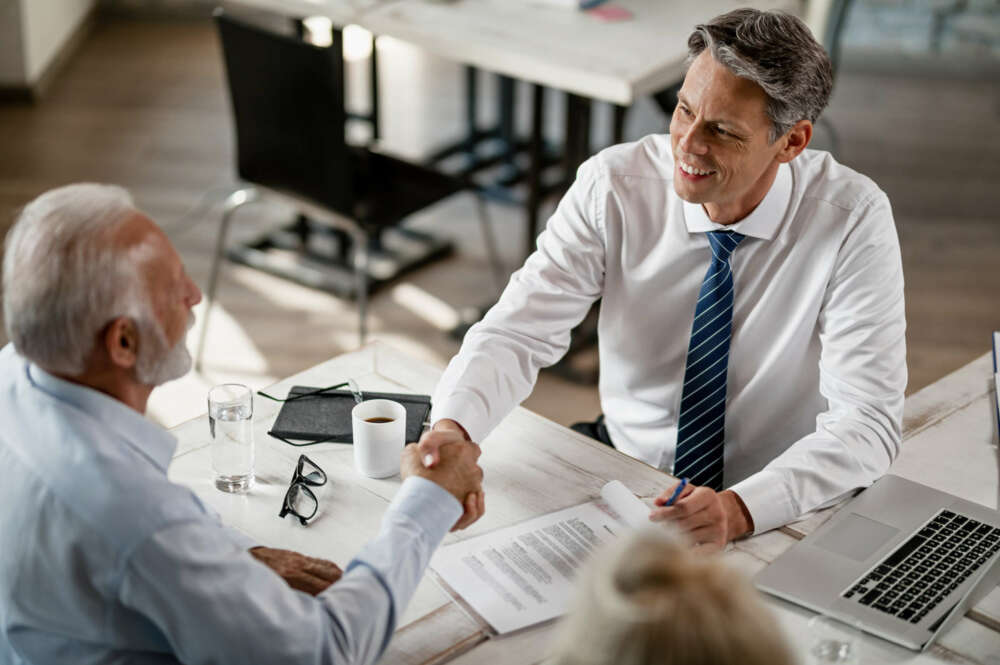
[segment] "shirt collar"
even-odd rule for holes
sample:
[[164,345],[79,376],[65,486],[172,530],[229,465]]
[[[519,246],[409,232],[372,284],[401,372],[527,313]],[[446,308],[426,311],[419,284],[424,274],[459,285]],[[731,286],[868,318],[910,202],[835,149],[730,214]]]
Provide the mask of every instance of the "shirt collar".
[[121,436],[130,446],[165,473],[176,449],[177,442],[174,436],[120,401],[89,387],[67,381],[54,376],[32,363],[26,362],[26,372],[30,383],[52,397],[84,412],[97,419]]
[[735,224],[723,225],[712,221],[701,204],[682,201],[686,227],[689,233],[706,232],[720,230],[736,231],[746,236],[768,240],[772,240],[778,229],[790,202],[792,189],[792,178],[789,164],[780,164],[774,182],[765,197],[749,215]]

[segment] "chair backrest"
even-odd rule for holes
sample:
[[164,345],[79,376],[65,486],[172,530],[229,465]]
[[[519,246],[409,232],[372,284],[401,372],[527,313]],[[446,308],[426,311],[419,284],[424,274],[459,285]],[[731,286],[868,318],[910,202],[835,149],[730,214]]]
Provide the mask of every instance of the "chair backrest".
[[239,177],[246,181],[298,194],[341,213],[350,214],[352,205],[352,172],[348,146],[345,141],[344,72],[341,36],[337,30],[330,48],[318,47],[294,37],[278,34],[231,17],[218,10],[215,15],[222,46],[236,128]]

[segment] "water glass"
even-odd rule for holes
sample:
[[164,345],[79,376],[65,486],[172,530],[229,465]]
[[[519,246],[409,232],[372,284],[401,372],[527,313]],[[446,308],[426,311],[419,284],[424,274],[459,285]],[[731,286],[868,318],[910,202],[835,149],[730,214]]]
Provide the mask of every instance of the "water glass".
[[829,663],[836,663],[857,664],[861,663],[860,652],[862,640],[862,631],[857,626],[842,622],[824,615],[817,615],[808,622],[809,644],[809,658],[808,663],[818,665],[825,665]]
[[213,387],[208,394],[208,412],[211,437],[211,457],[216,487],[224,492],[237,493],[246,492],[254,482],[254,446],[252,420],[253,412],[253,395],[249,388],[240,384],[228,383]]

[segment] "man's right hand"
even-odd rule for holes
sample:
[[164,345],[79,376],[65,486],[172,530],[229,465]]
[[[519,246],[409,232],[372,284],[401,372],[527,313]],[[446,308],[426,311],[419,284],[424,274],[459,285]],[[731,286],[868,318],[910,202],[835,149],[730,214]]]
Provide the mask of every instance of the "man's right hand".
[[465,528],[480,518],[485,511],[485,499],[482,487],[483,470],[476,463],[482,451],[479,446],[463,438],[453,438],[446,442],[440,442],[436,445],[437,461],[432,467],[425,465],[419,444],[409,444],[404,449],[401,461],[401,475],[404,480],[410,476],[419,476],[432,481],[453,495],[463,505],[464,513],[451,529],[456,530]]
[[420,452],[421,459],[426,467],[433,467],[438,463],[440,447],[452,442],[471,441],[465,429],[456,421],[449,419],[443,419],[436,422],[431,429],[422,435],[417,445]]

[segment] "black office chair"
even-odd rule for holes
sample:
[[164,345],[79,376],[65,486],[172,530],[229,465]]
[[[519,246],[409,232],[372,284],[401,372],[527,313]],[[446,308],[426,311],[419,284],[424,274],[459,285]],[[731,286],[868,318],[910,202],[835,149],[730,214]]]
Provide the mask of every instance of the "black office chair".
[[[278,34],[231,17],[219,9],[215,14],[223,51],[235,123],[239,178],[246,183],[226,199],[207,291],[205,320],[196,357],[196,368],[200,364],[228,228],[233,215],[241,206],[266,198],[281,201],[299,212],[300,243],[301,263],[290,266],[286,256],[270,264],[265,257],[275,235],[259,243],[230,251],[230,258],[296,281],[344,295],[356,295],[359,309],[359,331],[362,344],[366,335],[366,323],[370,249],[381,245],[383,231],[412,214],[467,187],[456,178],[361,147],[349,145],[345,139],[344,70],[341,32],[335,31],[331,47],[318,47],[295,36]],[[322,260],[311,248],[304,237],[318,226],[338,231],[327,240],[343,243],[338,251],[347,268],[354,267],[354,288],[347,291],[319,268]],[[412,233],[411,244],[425,242],[427,251],[394,273],[428,260],[430,254],[449,251],[451,246],[424,234]]]

